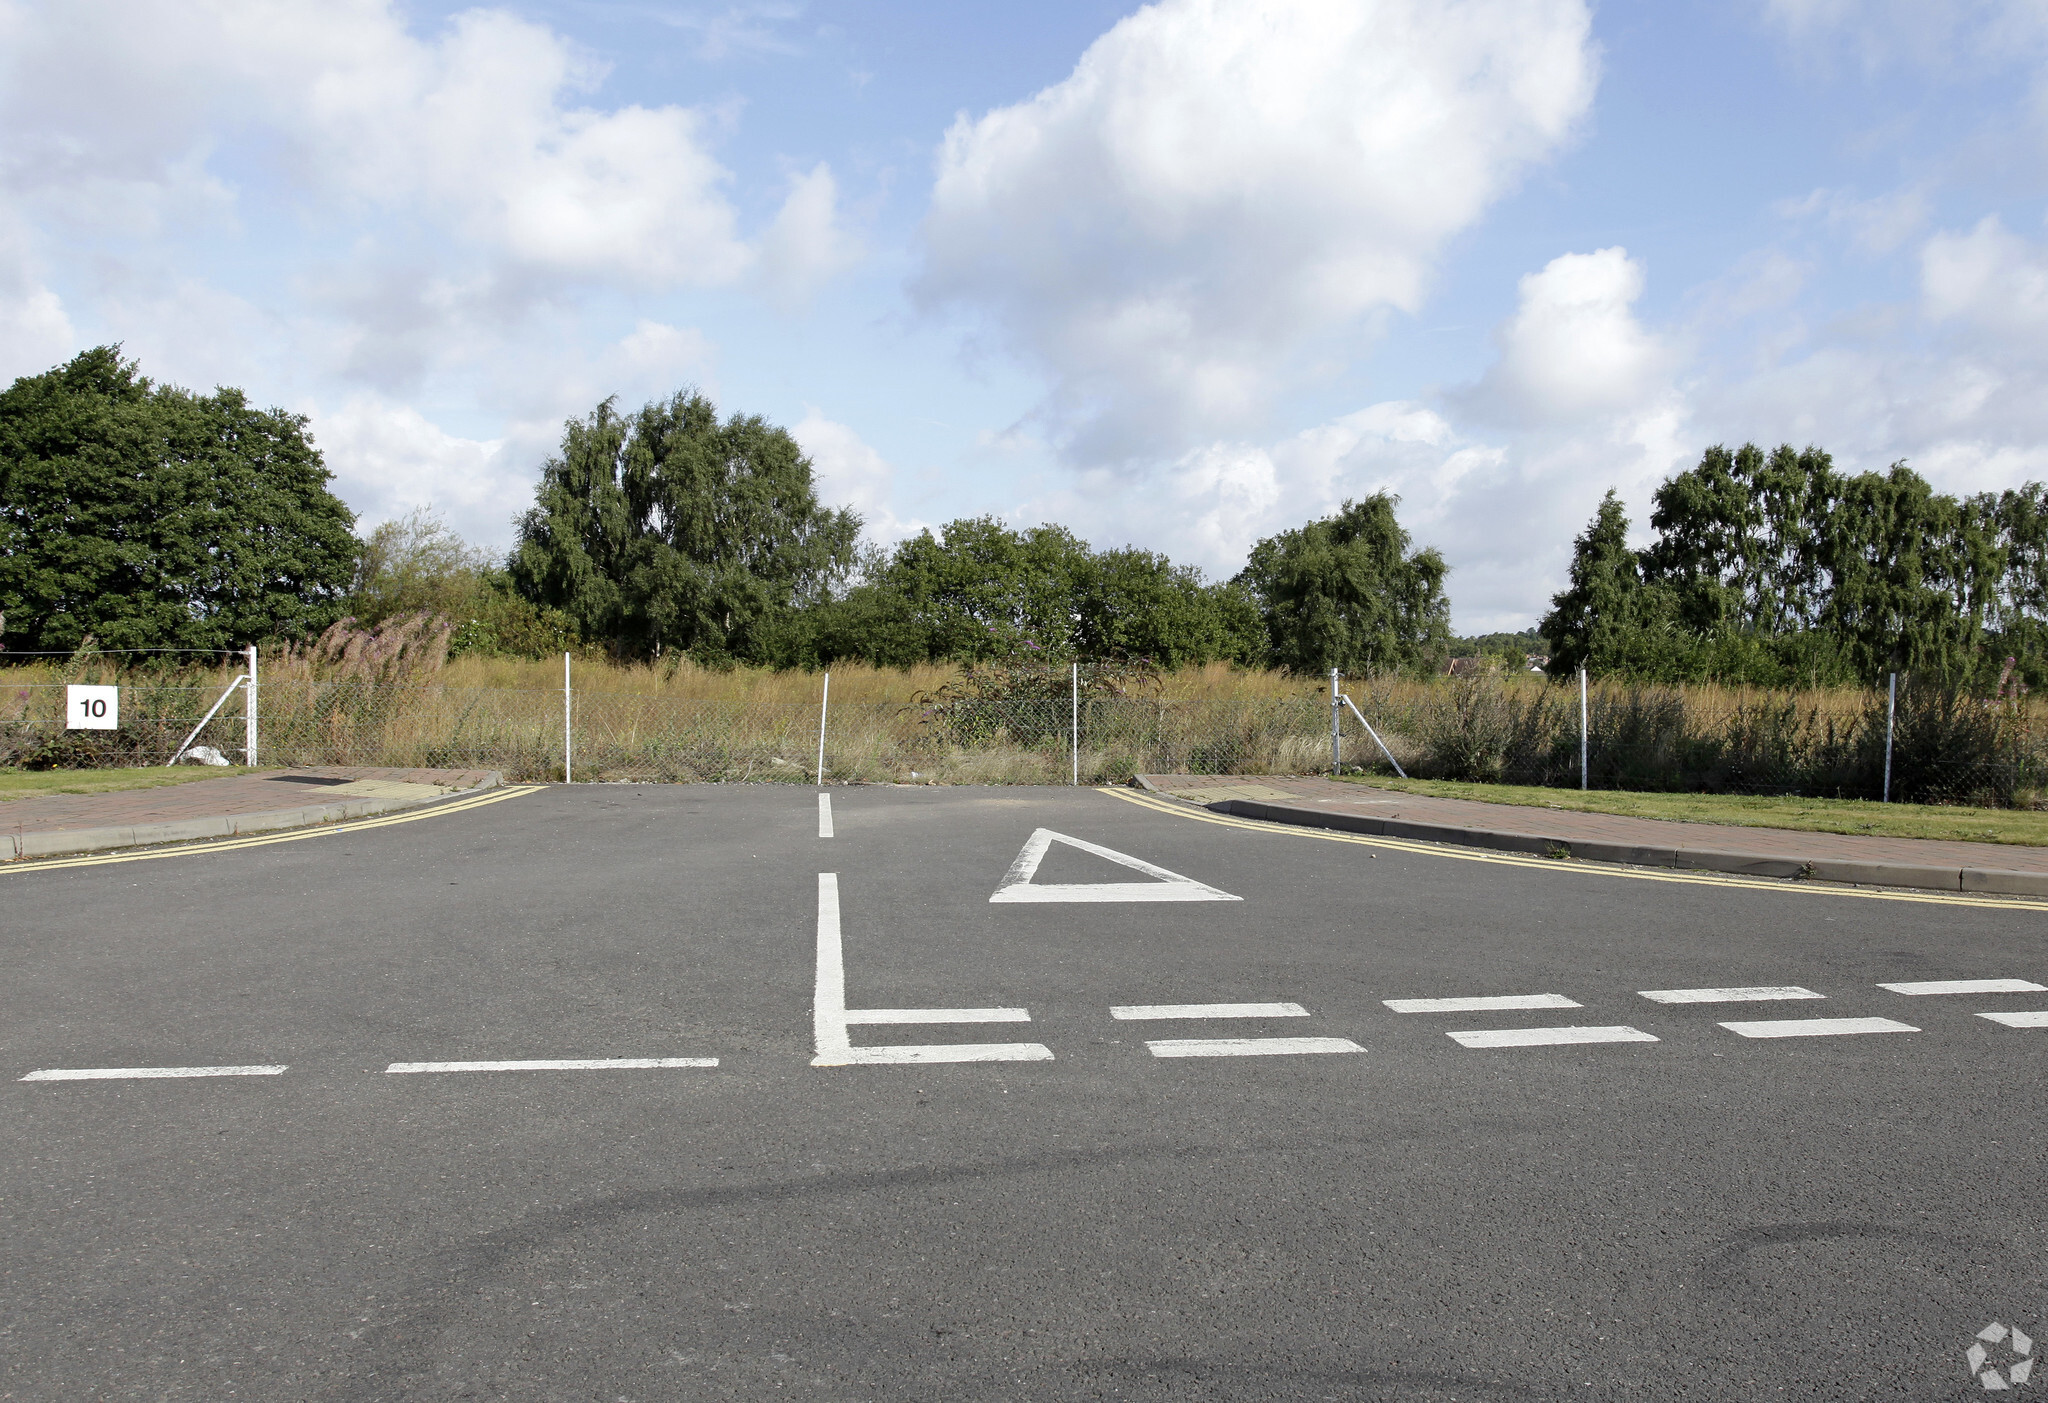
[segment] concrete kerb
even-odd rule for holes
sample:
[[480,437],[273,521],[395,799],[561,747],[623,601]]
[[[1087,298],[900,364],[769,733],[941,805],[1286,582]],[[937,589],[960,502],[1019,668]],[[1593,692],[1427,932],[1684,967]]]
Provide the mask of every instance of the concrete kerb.
[[503,773],[494,771],[469,789],[423,798],[364,798],[279,810],[205,817],[119,827],[0,834],[0,861],[66,856],[130,848],[170,845],[338,823],[456,800],[504,785]]
[[1219,813],[1285,824],[1586,861],[1720,872],[1729,874],[1955,892],[2048,897],[2048,873],[2014,871],[1989,867],[1953,867],[1821,858],[1810,859],[1709,848],[1641,846],[1574,839],[1506,829],[1478,829],[1337,812],[1244,799],[1227,799],[1202,806]]

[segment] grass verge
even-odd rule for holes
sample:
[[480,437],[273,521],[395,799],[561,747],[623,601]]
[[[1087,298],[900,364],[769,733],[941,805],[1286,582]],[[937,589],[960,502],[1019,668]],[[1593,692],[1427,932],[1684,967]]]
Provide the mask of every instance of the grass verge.
[[145,789],[255,772],[246,766],[188,766],[175,768],[148,767],[77,770],[30,771],[0,767],[0,801],[64,794],[79,795]]
[[1790,797],[1568,790],[1539,787],[1365,776],[1356,781],[1378,788],[1434,797],[1475,800],[1489,803],[1689,822],[1874,836],[2048,846],[2048,812],[2019,810]]

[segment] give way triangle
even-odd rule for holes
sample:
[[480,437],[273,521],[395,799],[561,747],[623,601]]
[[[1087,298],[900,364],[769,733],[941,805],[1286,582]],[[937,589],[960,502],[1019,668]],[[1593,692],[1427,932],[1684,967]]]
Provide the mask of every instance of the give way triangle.
[[[1240,898],[1142,860],[1087,841],[1039,828],[1032,834],[989,901],[993,903],[1236,901]],[[1056,841],[1148,875],[1149,881],[1061,884],[1032,881],[1051,845]]]

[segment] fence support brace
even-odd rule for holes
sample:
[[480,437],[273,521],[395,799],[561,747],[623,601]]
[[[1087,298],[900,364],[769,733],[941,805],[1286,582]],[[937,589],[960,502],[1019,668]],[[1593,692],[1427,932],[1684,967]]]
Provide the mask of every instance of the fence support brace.
[[1407,778],[1405,772],[1371,724],[1366,720],[1347,694],[1342,694],[1343,705],[1349,708],[1401,778]]
[[[174,767],[208,724],[237,689],[249,681],[247,674],[236,676],[198,724],[166,763],[166,767]],[[250,753],[253,757],[253,732],[254,724],[253,720],[249,723],[251,747]]]

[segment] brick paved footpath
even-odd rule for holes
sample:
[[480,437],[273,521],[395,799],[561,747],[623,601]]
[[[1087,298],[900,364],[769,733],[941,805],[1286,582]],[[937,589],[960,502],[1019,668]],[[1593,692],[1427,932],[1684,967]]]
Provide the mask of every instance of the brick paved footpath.
[[29,834],[125,828],[198,819],[248,816],[294,810],[360,795],[360,790],[338,793],[345,785],[364,781],[433,787],[448,793],[471,789],[488,782],[493,771],[320,766],[194,781],[156,788],[85,795],[43,795],[0,802],[0,833]]
[[1239,798],[1331,812],[1438,825],[1449,828],[1537,835],[1565,840],[1631,846],[1648,850],[1709,849],[1798,862],[1882,863],[1909,868],[1987,868],[2048,875],[2048,848],[2011,844],[1851,835],[1756,827],[1689,823],[1531,806],[1505,805],[1402,793],[1322,777],[1145,775],[1144,780],[1156,789],[1204,804]]

